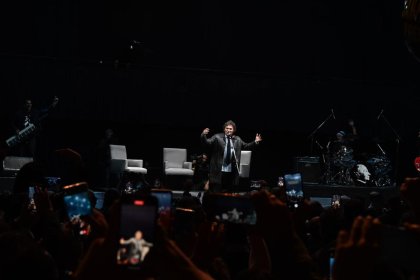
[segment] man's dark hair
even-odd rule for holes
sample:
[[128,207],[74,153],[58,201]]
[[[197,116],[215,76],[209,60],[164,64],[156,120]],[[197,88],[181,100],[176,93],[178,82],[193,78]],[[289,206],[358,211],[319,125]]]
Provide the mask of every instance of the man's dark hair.
[[223,127],[223,131],[224,130],[226,126],[231,125],[233,128],[235,132],[236,130],[236,125],[232,120],[228,120],[228,121],[224,123]]

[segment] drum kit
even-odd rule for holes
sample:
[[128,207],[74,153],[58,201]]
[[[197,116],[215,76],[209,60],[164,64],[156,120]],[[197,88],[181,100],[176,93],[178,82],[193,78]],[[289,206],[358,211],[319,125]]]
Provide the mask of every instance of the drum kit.
[[[349,120],[348,124],[352,127],[352,132],[348,135],[343,131],[339,131],[336,135],[337,139],[333,142],[329,141],[325,148],[315,140],[315,135],[329,120],[336,119],[332,108],[329,114],[308,137],[311,141],[310,151],[312,155],[314,148],[314,143],[317,145],[322,154],[323,173],[321,181],[326,184],[341,185],[352,185],[372,187],[384,187],[393,185],[395,180],[391,180],[391,172],[393,169],[390,159],[380,145],[376,143],[379,153],[368,156],[359,154],[355,157],[351,147],[351,143],[358,138],[355,126],[353,120]],[[383,119],[395,135],[396,139],[397,145],[400,143],[401,139],[384,114],[384,110],[382,109],[376,119],[378,120]],[[420,158],[419,160],[419,171],[420,169]]]
[[353,154],[353,149],[344,145],[342,145],[337,151],[333,152],[327,151],[323,157],[325,160],[325,165],[323,178],[326,184],[350,185],[363,186],[368,186],[381,187],[390,186],[392,182],[390,176],[392,168],[390,159],[384,154],[370,156],[367,160],[356,160]]

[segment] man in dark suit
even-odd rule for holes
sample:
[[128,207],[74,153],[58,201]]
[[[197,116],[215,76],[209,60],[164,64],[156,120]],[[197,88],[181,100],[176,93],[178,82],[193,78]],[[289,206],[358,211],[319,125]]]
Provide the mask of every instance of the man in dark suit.
[[210,149],[211,153],[209,172],[209,183],[210,191],[220,192],[221,191],[234,191],[235,186],[238,186],[239,182],[239,171],[241,152],[242,149],[251,149],[257,145],[262,141],[261,135],[257,133],[254,141],[248,143],[243,141],[240,137],[235,135],[236,129],[236,125],[232,120],[228,120],[223,126],[224,133],[218,133],[209,138],[208,139],[209,128],[205,128],[201,134],[201,142]]

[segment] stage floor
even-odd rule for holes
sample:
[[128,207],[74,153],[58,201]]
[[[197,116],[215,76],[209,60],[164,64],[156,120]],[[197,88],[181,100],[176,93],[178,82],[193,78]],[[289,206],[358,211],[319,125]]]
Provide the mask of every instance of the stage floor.
[[356,186],[352,185],[337,185],[315,184],[309,184],[305,183],[303,187],[304,196],[308,198],[315,197],[331,197],[334,195],[345,195],[351,198],[361,197],[367,200],[371,192],[377,192],[382,195],[385,201],[392,197],[399,196],[399,188],[395,186],[377,187]]
[[[349,185],[336,185],[314,184],[309,184],[305,183],[307,184],[303,184],[303,189],[304,197],[309,199],[318,200],[322,200],[322,198],[332,198],[333,195],[343,195],[347,196],[351,198],[363,198],[368,204],[370,192],[376,192],[381,194],[385,201],[393,197],[399,196],[399,190],[396,186],[378,187],[365,187]],[[193,196],[197,196],[201,197],[204,193],[204,191],[195,190],[190,192]],[[182,196],[183,190],[173,190],[174,197],[178,198]],[[249,190],[241,189],[239,193],[245,193]]]

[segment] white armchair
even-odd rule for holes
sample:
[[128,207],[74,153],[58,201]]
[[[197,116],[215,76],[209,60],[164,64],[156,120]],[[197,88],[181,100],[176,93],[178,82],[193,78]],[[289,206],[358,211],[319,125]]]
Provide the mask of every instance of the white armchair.
[[241,156],[239,170],[239,174],[240,178],[249,178],[250,174],[251,159],[252,151],[241,151]]
[[110,158],[111,156],[110,169],[111,173],[117,174],[119,175],[124,172],[132,172],[144,174],[147,174],[147,169],[143,167],[143,159],[127,159],[126,145],[109,145],[110,149]]
[[180,148],[163,148],[164,175],[174,175],[193,176],[194,172],[192,168],[192,162],[187,162],[187,150]]
[[34,162],[32,157],[12,156],[6,156],[3,160],[3,172],[5,175],[9,175],[13,177],[15,177],[21,167],[30,162]]

